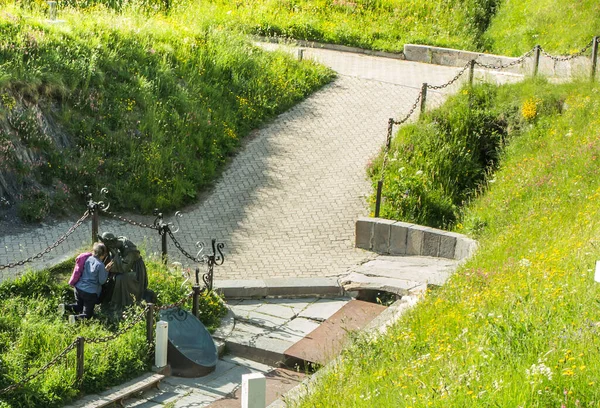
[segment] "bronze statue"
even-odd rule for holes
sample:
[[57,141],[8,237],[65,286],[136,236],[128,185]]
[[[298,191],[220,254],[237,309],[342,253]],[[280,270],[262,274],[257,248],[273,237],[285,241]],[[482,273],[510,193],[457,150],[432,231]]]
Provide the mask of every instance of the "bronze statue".
[[106,286],[101,301],[103,306],[107,308],[110,313],[122,314],[124,308],[136,302],[141,302],[142,300],[153,301],[154,293],[148,289],[148,278],[145,264],[138,249],[135,244],[125,237],[121,236],[117,237],[113,234],[109,232],[104,232],[98,239],[103,242],[110,252],[110,259],[113,263],[110,275],[109,282]]

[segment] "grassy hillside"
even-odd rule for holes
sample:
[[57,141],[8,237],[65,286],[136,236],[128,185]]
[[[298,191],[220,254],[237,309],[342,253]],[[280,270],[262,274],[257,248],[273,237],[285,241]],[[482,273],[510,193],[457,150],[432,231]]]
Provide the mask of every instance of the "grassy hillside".
[[[435,0],[431,1],[409,0],[319,0],[315,1],[301,0],[287,0],[283,1],[263,0],[244,2],[229,0],[215,0],[189,3],[183,6],[185,13],[197,21],[207,15],[219,24],[226,26],[240,28],[248,33],[270,36],[274,35],[381,50],[401,52],[405,43],[432,44],[457,48],[473,48],[477,45],[480,34],[485,30],[498,0]],[[178,12],[176,7],[173,12]]]
[[134,14],[135,10],[118,14],[99,7],[85,11],[60,12],[65,24],[50,24],[34,12],[13,7],[0,11],[0,195],[20,204],[19,211],[24,218],[36,221],[76,200],[84,184],[96,188],[107,186],[111,192],[111,202],[118,207],[147,212],[156,207],[166,210],[179,207],[195,197],[199,189],[208,185],[248,132],[299,101],[332,78],[331,71],[308,61],[298,62],[286,54],[263,52],[238,34],[163,17]]
[[[497,102],[520,106],[519,113],[528,122],[502,151],[498,170],[487,178],[487,190],[464,211],[463,223],[456,228],[476,236],[482,244],[476,256],[459,270],[444,287],[428,293],[421,303],[406,315],[382,339],[358,341],[344,356],[343,363],[320,381],[314,393],[304,400],[300,406],[357,407],[379,406],[388,407],[550,407],[596,407],[600,402],[600,367],[597,356],[600,346],[600,284],[594,282],[594,264],[600,257],[600,206],[598,180],[600,169],[600,89],[587,83],[558,86],[530,83],[522,86],[511,86],[496,93],[505,95]],[[545,100],[560,100],[563,110],[552,115],[543,114],[540,107]]]
[[589,43],[593,36],[600,35],[600,2],[593,0],[567,0],[558,2],[554,0],[528,0],[524,1],[504,0],[485,34],[482,42],[488,44],[488,48],[498,54],[509,55],[519,55],[539,44],[552,53],[565,55],[575,53]]

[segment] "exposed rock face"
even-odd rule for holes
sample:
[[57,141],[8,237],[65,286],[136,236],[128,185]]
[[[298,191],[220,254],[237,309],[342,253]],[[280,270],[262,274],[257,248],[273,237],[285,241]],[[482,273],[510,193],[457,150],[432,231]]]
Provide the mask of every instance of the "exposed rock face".
[[43,101],[28,101],[22,96],[9,91],[0,91],[0,218],[14,218],[17,213],[23,218],[29,221],[38,221],[44,218],[54,200],[58,199],[57,188],[62,196],[69,191],[64,183],[57,177],[58,173],[53,170],[50,158],[59,155],[73,143],[52,117],[52,108]]

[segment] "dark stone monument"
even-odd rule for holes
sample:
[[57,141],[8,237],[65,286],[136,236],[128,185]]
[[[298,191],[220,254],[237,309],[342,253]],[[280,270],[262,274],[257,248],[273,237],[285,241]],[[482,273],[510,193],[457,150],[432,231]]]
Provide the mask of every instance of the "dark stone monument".
[[162,310],[159,315],[160,320],[168,322],[168,338],[167,359],[173,375],[183,377],[200,377],[208,374],[215,370],[218,358],[218,353],[212,337],[206,328],[194,315],[189,312],[179,308],[170,308],[172,309]]

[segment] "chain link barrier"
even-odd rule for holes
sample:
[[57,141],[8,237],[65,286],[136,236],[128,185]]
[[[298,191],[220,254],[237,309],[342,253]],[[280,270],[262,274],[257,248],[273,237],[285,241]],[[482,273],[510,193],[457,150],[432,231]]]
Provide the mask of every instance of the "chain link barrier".
[[79,340],[75,340],[60,353],[49,362],[34,373],[26,377],[22,380],[7,387],[1,390],[0,391],[0,395],[7,393],[16,389],[31,381],[45,372],[50,368],[58,363],[69,352],[77,347],[78,341]]
[[82,217],[63,235],[55,242],[50,246],[43,251],[24,260],[16,262],[3,265],[0,265],[0,270],[11,268],[24,265],[24,264],[40,258],[51,251],[57,247],[67,239],[76,229],[80,227],[85,220],[90,214],[87,210]]
[[158,230],[158,227],[155,225],[147,224],[140,222],[135,221],[121,216],[111,212],[104,209],[100,209],[103,213],[108,215],[113,218],[122,221],[131,225],[149,229]]
[[84,338],[85,343],[96,344],[105,343],[118,337],[122,335],[130,330],[145,317],[145,314],[148,309],[148,306],[146,306],[143,311],[139,314],[126,326],[122,328],[113,334],[105,337],[99,338]]
[[593,38],[586,46],[576,53],[565,56],[554,56],[548,53],[540,46],[540,52],[545,56],[555,61],[568,61],[581,56],[588,50],[591,48],[594,42]]
[[475,60],[475,64],[483,68],[498,70],[509,68],[516,65],[521,64],[523,61],[534,53],[536,49],[536,47],[532,48],[532,49],[515,60],[507,64],[501,65],[495,65],[482,63]]
[[437,86],[427,85],[428,90],[429,89],[436,90],[443,89],[451,85],[459,79],[466,70],[470,68],[471,62],[470,60],[457,74],[455,77],[446,83],[442,85]]
[[197,258],[193,256],[186,251],[175,237],[171,230],[167,229],[168,234],[171,238],[175,246],[184,256],[193,261],[199,263],[204,263],[204,260],[202,259]]

